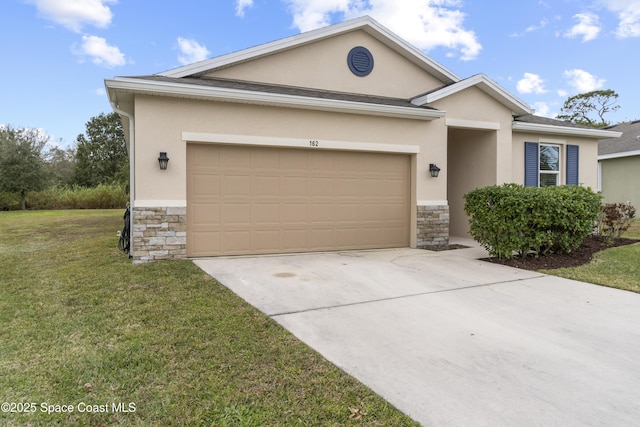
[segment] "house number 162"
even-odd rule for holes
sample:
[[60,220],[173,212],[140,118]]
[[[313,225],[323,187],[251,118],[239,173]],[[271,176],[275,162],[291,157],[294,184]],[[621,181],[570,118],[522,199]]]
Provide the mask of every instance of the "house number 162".
[[319,141],[315,140],[310,140],[309,143],[310,147],[318,147],[319,145]]

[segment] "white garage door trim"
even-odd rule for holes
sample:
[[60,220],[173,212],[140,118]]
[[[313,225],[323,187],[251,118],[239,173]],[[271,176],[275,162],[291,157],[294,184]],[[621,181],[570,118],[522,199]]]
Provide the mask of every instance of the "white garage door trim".
[[183,141],[188,142],[210,143],[221,144],[232,144],[290,148],[311,148],[321,150],[340,150],[395,153],[417,154],[421,151],[419,145],[387,144],[369,143],[344,141],[313,139],[269,137],[245,135],[221,134],[190,132],[183,132],[182,137]]

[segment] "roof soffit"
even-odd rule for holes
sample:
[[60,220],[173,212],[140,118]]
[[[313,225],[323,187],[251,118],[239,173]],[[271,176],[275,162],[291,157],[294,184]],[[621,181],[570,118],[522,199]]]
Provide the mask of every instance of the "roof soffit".
[[202,75],[208,72],[271,55],[357,30],[362,30],[416,65],[446,84],[451,84],[460,81],[459,77],[443,66],[430,58],[417,48],[405,41],[370,17],[365,16],[359,18],[271,42],[192,64],[159,73],[156,75],[177,78]]
[[631,151],[619,152],[607,154],[598,155],[598,160],[602,160],[615,159],[640,156],[640,150],[635,150],[637,151]]
[[515,131],[539,133],[540,134],[547,134],[573,136],[595,139],[612,138],[620,137],[621,133],[601,129],[576,127],[552,125],[548,124],[532,123],[516,121],[512,121],[512,129]]

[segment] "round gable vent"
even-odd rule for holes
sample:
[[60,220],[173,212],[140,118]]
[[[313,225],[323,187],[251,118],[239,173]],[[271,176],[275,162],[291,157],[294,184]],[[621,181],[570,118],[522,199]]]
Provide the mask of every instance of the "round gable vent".
[[356,75],[362,77],[367,76],[373,70],[374,62],[373,56],[369,50],[361,46],[359,46],[354,48],[349,52],[347,60],[350,70]]

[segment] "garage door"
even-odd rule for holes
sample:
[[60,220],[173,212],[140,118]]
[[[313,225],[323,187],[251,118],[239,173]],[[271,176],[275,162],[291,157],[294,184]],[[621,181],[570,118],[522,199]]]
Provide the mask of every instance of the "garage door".
[[202,256],[279,253],[355,249],[404,247],[409,246],[410,159],[408,155],[243,146],[187,144],[187,252],[189,256]]

